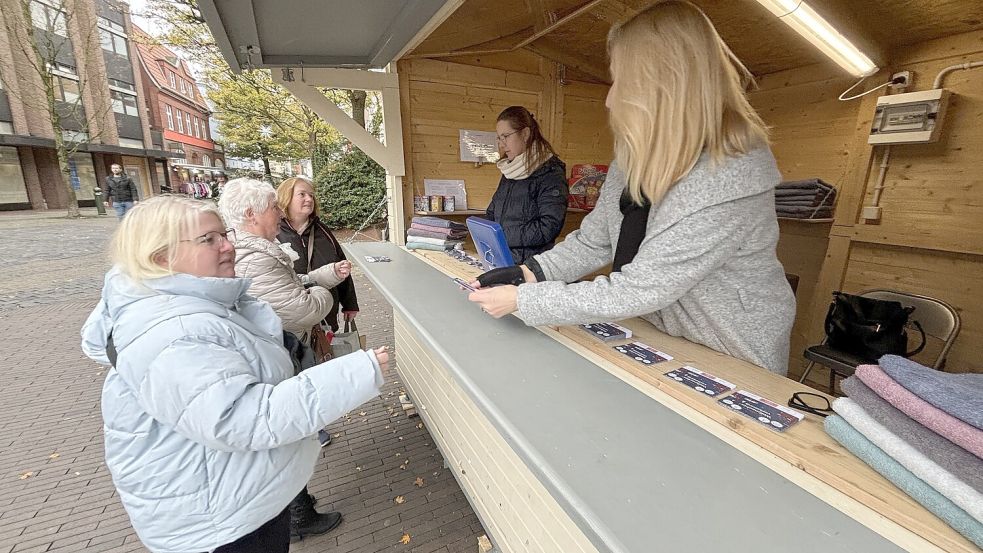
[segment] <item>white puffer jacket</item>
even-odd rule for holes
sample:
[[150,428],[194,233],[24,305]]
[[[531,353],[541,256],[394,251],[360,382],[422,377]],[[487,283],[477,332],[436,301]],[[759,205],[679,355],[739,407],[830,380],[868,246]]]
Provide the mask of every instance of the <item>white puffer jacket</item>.
[[95,361],[108,365],[106,349],[110,331],[119,357],[106,378],[101,400],[104,422],[106,463],[121,500],[142,543],[154,553],[183,553],[211,551],[252,532],[281,512],[310,479],[320,450],[316,431],[376,395],[384,379],[373,352],[360,351],[311,368],[295,377],[291,358],[282,344],[281,324],[269,305],[247,295],[248,280],[233,278],[201,278],[180,274],[137,283],[114,269],[107,274],[101,300],[82,328],[82,350]]
[[322,320],[331,311],[333,300],[330,290],[322,286],[333,287],[342,281],[335,276],[333,266],[325,267],[321,278],[316,279],[319,285],[306,290],[300,276],[293,270],[293,260],[274,242],[241,230],[237,230],[235,271],[237,276],[252,279],[248,294],[270,304],[282,321],[284,330],[301,337],[305,336],[312,326]]

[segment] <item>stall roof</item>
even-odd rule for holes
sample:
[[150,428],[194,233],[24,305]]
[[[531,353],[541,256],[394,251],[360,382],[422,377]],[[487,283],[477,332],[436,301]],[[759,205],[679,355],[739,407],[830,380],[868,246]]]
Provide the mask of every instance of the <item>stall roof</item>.
[[[200,0],[199,5],[226,59],[236,71],[251,67],[335,67],[378,68],[405,55],[481,64],[480,54],[519,48],[565,65],[572,79],[608,83],[605,37],[612,24],[651,4],[652,0],[415,0],[363,0],[355,3],[338,0],[283,0],[279,2],[244,2],[240,0]],[[983,29],[983,3],[978,0],[869,0],[814,0],[809,3],[863,51],[882,64],[895,50],[916,42]],[[692,0],[708,13],[722,36],[756,76],[817,63],[827,63],[823,55],[756,2],[735,2],[731,0]],[[567,20],[539,37],[537,31],[569,16]]]
[[252,68],[293,66],[320,67],[382,68],[396,58],[428,25],[435,16],[440,16],[446,4],[461,4],[444,0],[361,0],[357,2],[338,0],[280,0],[276,2],[246,2],[239,0],[199,0],[199,6],[227,62],[236,71]]

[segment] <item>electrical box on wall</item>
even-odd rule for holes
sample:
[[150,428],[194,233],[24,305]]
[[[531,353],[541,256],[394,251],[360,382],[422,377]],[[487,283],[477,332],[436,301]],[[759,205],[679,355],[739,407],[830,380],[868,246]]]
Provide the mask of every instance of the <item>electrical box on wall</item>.
[[889,95],[878,98],[868,142],[872,144],[911,144],[936,142],[940,137],[943,119],[950,95],[949,91],[944,89],[935,89],[926,91]]

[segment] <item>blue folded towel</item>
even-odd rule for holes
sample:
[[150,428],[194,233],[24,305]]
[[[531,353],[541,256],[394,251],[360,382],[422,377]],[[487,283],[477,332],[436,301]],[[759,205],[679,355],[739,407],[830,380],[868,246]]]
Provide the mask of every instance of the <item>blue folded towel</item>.
[[871,467],[894,484],[911,497],[979,547],[983,548],[983,524],[972,517],[940,493],[914,475],[872,443],[837,414],[825,418],[824,426],[828,434]]
[[[881,369],[907,390],[939,409],[983,431],[983,374],[968,373],[964,374],[948,373],[932,369],[905,358],[894,355],[885,355],[878,361]],[[917,319],[917,310],[912,317]]]

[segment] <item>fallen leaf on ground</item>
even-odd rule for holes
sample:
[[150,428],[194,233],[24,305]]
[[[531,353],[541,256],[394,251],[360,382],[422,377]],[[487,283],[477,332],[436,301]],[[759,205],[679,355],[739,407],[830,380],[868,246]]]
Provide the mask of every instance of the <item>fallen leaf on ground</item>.
[[405,500],[404,496],[400,495],[394,498],[394,502],[397,504],[402,504],[406,501]]
[[420,423],[415,426],[419,429],[423,429],[424,428],[424,424],[422,423]]
[[77,476],[81,475],[80,474],[80,472],[75,472],[74,474]]
[[424,484],[424,479],[421,477],[417,477],[414,482],[415,485],[419,487],[422,487]]
[[56,452],[50,455],[49,454],[49,459],[56,459],[61,456],[60,455],[60,454]]
[[365,416],[367,412],[361,411],[359,412],[359,416]]
[[410,535],[408,533],[404,533],[399,541],[400,541],[400,543],[405,545],[410,543],[411,539]]
[[477,538],[478,543],[479,553],[486,553],[491,551],[493,547],[487,535],[483,534]]
[[31,477],[33,474],[34,473],[29,471],[20,475],[19,479],[22,480],[24,480]]

